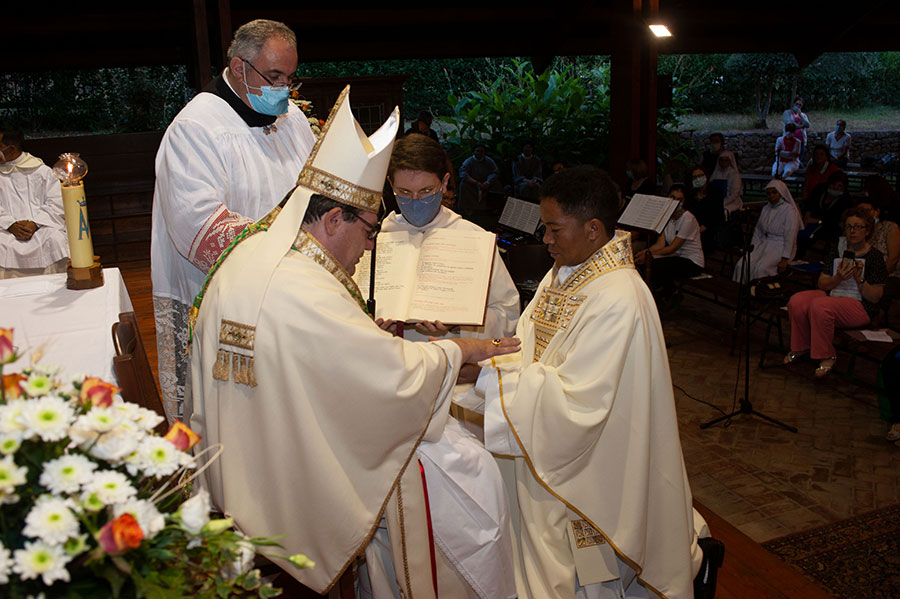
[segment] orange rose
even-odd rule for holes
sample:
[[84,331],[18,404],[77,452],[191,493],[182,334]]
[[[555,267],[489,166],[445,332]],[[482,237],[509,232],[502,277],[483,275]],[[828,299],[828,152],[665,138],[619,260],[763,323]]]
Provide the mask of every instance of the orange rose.
[[15,349],[13,345],[13,329],[0,328],[0,365],[14,361],[15,357]]
[[200,441],[202,438],[181,421],[176,421],[166,434],[164,438],[168,440],[178,449],[182,451],[187,451]]
[[96,377],[88,377],[82,382],[80,393],[80,401],[82,405],[86,405],[105,407],[112,405],[115,394],[119,392],[119,388]]
[[143,538],[143,533],[136,519],[128,512],[103,526],[98,535],[98,541],[104,552],[111,554],[120,554],[130,549],[139,547]]
[[17,399],[23,396],[23,392],[20,383],[28,379],[26,376],[20,373],[11,373],[13,374],[3,375],[2,383],[4,395],[7,401],[13,399]]

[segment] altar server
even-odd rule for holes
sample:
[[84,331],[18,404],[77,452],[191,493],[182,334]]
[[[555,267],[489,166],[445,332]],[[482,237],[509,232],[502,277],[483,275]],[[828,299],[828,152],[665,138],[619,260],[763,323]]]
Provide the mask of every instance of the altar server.
[[168,420],[181,419],[188,366],[186,351],[188,310],[205,277],[223,250],[249,224],[263,216],[290,191],[315,141],[306,117],[288,100],[298,66],[296,35],[282,23],[257,19],[238,28],[228,51],[228,68],[180,111],[165,133],[156,158],[156,182],[152,213],[151,269],[161,389]]
[[68,258],[68,246],[60,183],[49,168],[38,158],[22,150],[24,135],[19,128],[3,128],[0,132],[0,279],[52,273],[65,272]]

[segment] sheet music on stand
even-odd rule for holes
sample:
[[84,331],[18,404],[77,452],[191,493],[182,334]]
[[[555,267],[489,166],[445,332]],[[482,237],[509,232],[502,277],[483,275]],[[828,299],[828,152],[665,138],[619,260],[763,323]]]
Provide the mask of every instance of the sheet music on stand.
[[540,209],[539,205],[534,203],[508,196],[502,213],[498,222],[498,224],[530,234],[534,234],[540,222]]
[[671,216],[678,207],[678,201],[666,197],[637,194],[632,198],[627,207],[619,219],[618,224],[646,230],[651,230],[657,233],[661,233]]

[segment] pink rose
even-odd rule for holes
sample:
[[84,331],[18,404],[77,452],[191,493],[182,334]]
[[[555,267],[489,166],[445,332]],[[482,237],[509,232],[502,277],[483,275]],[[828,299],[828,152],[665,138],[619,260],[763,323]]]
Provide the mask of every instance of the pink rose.
[[176,448],[182,451],[187,451],[200,441],[201,437],[194,432],[186,425],[180,421],[176,421],[165,435],[164,438],[171,442]]
[[86,405],[105,407],[112,405],[114,397],[121,389],[96,377],[88,377],[82,382],[80,393],[80,401],[82,405]]
[[13,329],[0,328],[0,365],[12,362],[16,356],[15,349],[13,345]]

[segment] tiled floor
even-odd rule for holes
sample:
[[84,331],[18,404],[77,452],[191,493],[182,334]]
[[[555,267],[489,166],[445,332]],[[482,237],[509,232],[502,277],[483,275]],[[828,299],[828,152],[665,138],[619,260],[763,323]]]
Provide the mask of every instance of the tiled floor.
[[[743,370],[738,377],[738,355],[729,355],[730,331],[725,331],[732,313],[700,300],[688,298],[678,310],[662,315],[668,345],[685,461],[694,495],[699,501],[758,542],[805,530],[900,501],[900,449],[883,439],[888,425],[879,419],[875,391],[848,382],[833,373],[821,381],[813,377],[814,362],[780,367],[780,355],[772,353],[766,363],[773,365],[760,371],[758,365],[762,326],[757,324],[751,336],[750,399],[755,410],[799,428],[799,433],[790,433],[755,417],[742,414],[735,417],[727,427],[720,424],[702,431],[698,425],[722,415],[718,410],[688,397],[685,392],[730,413],[734,401],[744,395]],[[874,382],[874,368],[863,364],[856,368]]]

